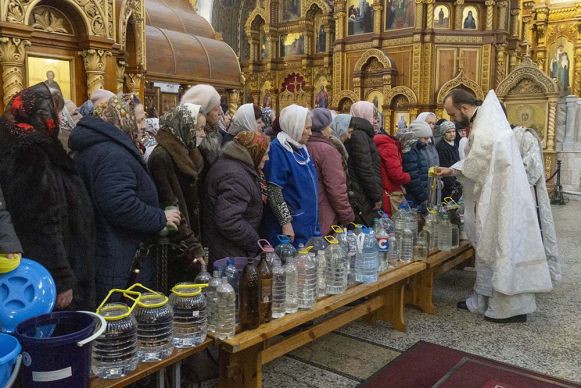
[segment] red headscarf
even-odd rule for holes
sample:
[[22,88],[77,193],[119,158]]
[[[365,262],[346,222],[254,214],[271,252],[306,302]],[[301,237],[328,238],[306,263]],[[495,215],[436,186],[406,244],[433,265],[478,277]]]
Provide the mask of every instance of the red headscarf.
[[242,131],[235,136],[234,140],[245,148],[246,148],[250,155],[254,163],[255,168],[257,168],[262,160],[268,149],[269,143],[269,138],[265,135],[259,132],[253,131]]

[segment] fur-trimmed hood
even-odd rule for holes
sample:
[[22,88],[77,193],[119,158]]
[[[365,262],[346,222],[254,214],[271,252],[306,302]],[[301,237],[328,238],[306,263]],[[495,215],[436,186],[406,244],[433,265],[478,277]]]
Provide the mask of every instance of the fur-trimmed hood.
[[177,168],[183,173],[196,179],[204,167],[204,161],[200,151],[196,148],[188,152],[187,148],[170,132],[166,128],[162,128],[158,133],[156,138],[159,146],[163,147],[168,153],[174,162]]

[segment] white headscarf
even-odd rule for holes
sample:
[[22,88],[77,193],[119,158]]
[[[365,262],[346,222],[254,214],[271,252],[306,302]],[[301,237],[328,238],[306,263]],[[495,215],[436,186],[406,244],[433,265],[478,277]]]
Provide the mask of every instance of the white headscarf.
[[302,148],[305,146],[300,143],[305,127],[306,119],[309,113],[307,108],[294,104],[292,104],[281,111],[279,119],[279,123],[282,131],[277,136],[279,141],[288,151],[292,152],[293,150],[291,144],[297,148]]
[[437,118],[437,116],[432,112],[422,112],[417,116],[416,120],[419,121],[427,122],[427,119],[432,116],[435,118]]
[[240,106],[234,115],[232,119],[232,122],[228,131],[231,135],[236,136],[239,132],[244,131],[251,131],[249,132],[257,131],[257,124],[254,113],[254,104],[250,103]]
[[205,84],[200,84],[192,87],[185,92],[181,99],[180,104],[190,103],[201,106],[204,114],[208,114],[210,112],[215,108],[220,105],[221,99],[219,94],[213,86]]

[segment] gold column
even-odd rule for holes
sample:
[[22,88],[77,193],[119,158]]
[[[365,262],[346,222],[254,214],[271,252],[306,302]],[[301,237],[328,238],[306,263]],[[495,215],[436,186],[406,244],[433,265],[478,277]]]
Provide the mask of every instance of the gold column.
[[382,14],[383,6],[381,0],[375,0],[372,5],[372,6],[374,13],[374,27],[373,31],[376,35],[381,33],[382,21]]
[[228,93],[228,112],[229,112],[232,117],[237,110],[239,106],[240,100],[240,91],[236,89],[231,89],[227,91]]
[[327,52],[331,52],[332,51],[332,47],[331,47],[333,42],[332,35],[333,30],[331,26],[329,25],[325,25],[324,28],[324,30],[326,34],[326,50]]
[[126,83],[129,94],[130,93],[141,95],[143,76],[144,75],[138,72],[134,72],[136,73],[126,73],[125,78]]
[[117,63],[117,79],[116,77],[117,83],[117,93],[122,93],[124,89],[125,69],[127,65],[127,63],[123,60],[118,60]]
[[[416,4],[415,26],[416,31],[417,30],[422,30],[423,28],[423,21],[424,9],[423,5],[424,1],[422,0],[415,0]],[[458,1],[462,1],[464,0],[460,0]]]
[[462,12],[463,10],[464,0],[456,0],[454,4],[455,6],[455,29],[460,30],[462,29]]
[[491,31],[489,30],[493,30],[494,20],[494,12],[495,0],[487,0],[485,1],[486,9],[486,30]]
[[336,1],[335,6],[336,11],[334,16],[335,20],[335,25],[336,39],[341,40],[345,38],[345,19],[346,13],[344,9],[344,4],[340,1]]
[[549,101],[548,124],[548,129],[546,146],[547,150],[555,150],[556,120],[556,115],[557,99],[552,97]]
[[500,83],[506,76],[506,44],[497,44],[496,47],[496,73],[495,86],[497,87]]
[[499,1],[497,4],[499,8],[498,26],[498,30],[502,31],[507,30],[507,12],[508,2],[506,1]]
[[519,16],[521,12],[519,11],[521,11],[517,3],[514,8],[512,8],[510,12],[511,18],[510,17],[511,24],[510,22],[511,30],[511,35],[513,39],[519,39],[521,35],[520,33],[520,29]]
[[581,96],[581,47],[575,50],[575,55],[574,78],[574,82],[572,94],[579,96]]
[[87,93],[89,97],[95,90],[104,88],[105,61],[105,57],[111,55],[111,53],[105,50],[97,49],[89,49],[81,52],[80,54],[84,60],[84,65],[87,76]]
[[25,55],[26,47],[31,45],[30,41],[18,38],[6,37],[0,37],[0,65],[2,69],[3,97],[4,107],[9,102],[11,97],[26,87],[25,78]]
[[427,8],[426,13],[427,11],[426,20],[426,27],[427,29],[431,29],[433,28],[434,10],[434,4],[435,0],[426,0]]

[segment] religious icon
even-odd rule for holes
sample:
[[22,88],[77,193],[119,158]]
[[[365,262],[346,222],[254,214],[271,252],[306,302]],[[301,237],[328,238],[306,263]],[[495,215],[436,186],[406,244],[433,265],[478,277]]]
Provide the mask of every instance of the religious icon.
[[300,17],[300,0],[282,0],[281,13],[281,18],[280,16],[281,21],[287,21],[296,19]]
[[270,90],[266,90],[262,102],[262,107],[264,108],[271,107],[272,105],[272,99],[271,95]]
[[517,103],[508,103],[506,106],[509,122],[513,124],[527,128],[531,128],[535,130],[541,139],[544,138],[545,133],[545,122],[547,115],[547,106],[546,102],[527,102],[527,104]]
[[395,121],[395,132],[396,132],[400,129],[402,129],[407,128],[410,122],[410,116],[409,112],[406,112],[396,111],[394,115]]
[[329,104],[329,97],[328,93],[325,89],[325,85],[321,85],[320,90],[315,99],[315,106],[319,108],[328,108]]
[[27,61],[28,81],[28,86],[31,86],[43,82],[50,87],[60,90],[64,99],[72,99],[71,76],[71,61],[58,59],[29,56]]
[[300,55],[304,53],[304,35],[301,33],[291,33],[286,35],[282,35],[280,39],[280,53],[281,57],[296,55]]
[[571,63],[568,51],[573,52],[567,48],[572,44],[561,37],[554,45],[555,47],[549,66],[550,77],[556,80],[561,88],[563,94],[568,94],[569,92],[571,82]]
[[260,60],[263,61],[267,59],[268,55],[268,45],[265,32],[264,31],[262,27],[261,26],[260,33]]
[[326,31],[325,31],[323,26],[322,19],[319,18],[317,21],[319,26],[318,29],[316,41],[316,53],[324,53],[326,50]]
[[376,90],[371,92],[367,95],[367,101],[372,102],[379,113],[383,112],[383,106],[384,98],[383,94],[379,91]]
[[449,17],[450,13],[449,8],[443,5],[440,5],[435,8],[434,13],[434,28],[449,28],[449,23],[450,19]]
[[386,21],[386,29],[397,29],[413,27],[415,23],[414,22],[416,7],[415,0],[387,0],[386,3],[387,14]]
[[354,35],[373,32],[373,27],[374,11],[372,7],[372,0],[348,0],[347,4],[348,8],[348,35]]
[[478,14],[476,8],[472,6],[469,6],[464,8],[463,13],[463,29],[477,29],[477,20]]

